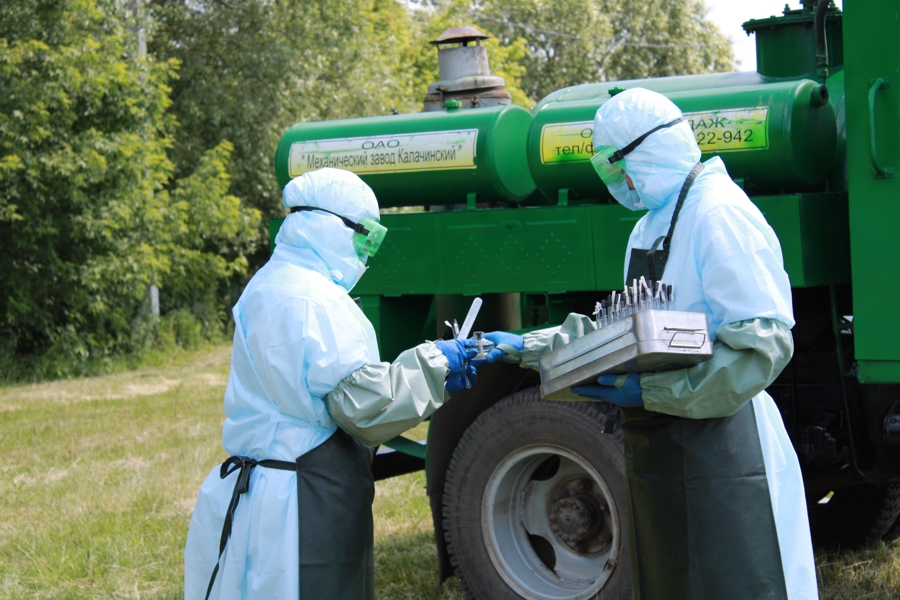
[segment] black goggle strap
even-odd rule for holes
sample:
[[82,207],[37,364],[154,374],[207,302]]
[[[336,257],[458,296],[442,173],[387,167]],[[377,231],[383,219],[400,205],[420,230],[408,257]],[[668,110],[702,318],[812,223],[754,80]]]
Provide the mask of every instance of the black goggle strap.
[[657,131],[663,129],[673,126],[683,121],[682,116],[669,122],[660,125],[643,134],[623,148],[617,151],[608,159],[610,164],[614,163],[623,159],[628,154],[637,148],[648,136]]
[[290,208],[290,212],[294,213],[306,211],[322,211],[333,215],[341,219],[344,224],[356,232],[366,236],[369,236],[370,231],[362,225],[358,223],[356,223],[345,217],[329,210],[316,207],[302,206],[295,206]]

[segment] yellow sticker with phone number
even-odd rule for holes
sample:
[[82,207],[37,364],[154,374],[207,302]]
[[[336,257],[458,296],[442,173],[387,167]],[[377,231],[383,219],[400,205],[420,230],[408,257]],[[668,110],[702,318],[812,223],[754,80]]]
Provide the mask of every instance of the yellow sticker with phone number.
[[753,108],[729,109],[686,113],[682,116],[690,125],[702,153],[762,149],[768,148],[768,107],[755,107]]

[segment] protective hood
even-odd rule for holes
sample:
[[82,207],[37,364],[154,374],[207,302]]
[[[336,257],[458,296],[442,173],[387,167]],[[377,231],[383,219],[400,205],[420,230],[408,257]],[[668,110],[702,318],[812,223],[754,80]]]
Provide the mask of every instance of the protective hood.
[[[643,204],[651,210],[658,209],[675,200],[687,175],[700,158],[701,153],[687,121],[655,132],[624,158],[624,169],[631,179]],[[641,88],[634,88],[615,95],[598,109],[594,119],[593,136],[594,147],[611,146],[620,149],[654,128],[682,116],[681,112],[666,96]],[[627,196],[627,186],[611,186],[609,191],[622,205],[633,210],[635,202]]]
[[[323,261],[328,272],[335,283],[350,291],[365,271],[364,263],[356,253],[353,243],[353,231],[339,218],[326,212],[314,211],[306,211],[288,214],[276,237],[276,244],[311,250]],[[323,168],[296,177],[285,186],[283,193],[283,203],[286,209],[296,206],[308,206],[325,209],[356,222],[364,218],[379,219],[378,203],[373,192],[355,173],[339,169]]]

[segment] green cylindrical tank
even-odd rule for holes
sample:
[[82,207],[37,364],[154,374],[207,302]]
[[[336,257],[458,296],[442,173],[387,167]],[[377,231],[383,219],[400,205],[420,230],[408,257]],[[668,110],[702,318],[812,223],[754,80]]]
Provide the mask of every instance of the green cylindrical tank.
[[533,194],[535,185],[528,171],[525,145],[532,114],[522,107],[510,105],[477,109],[433,112],[297,124],[288,129],[279,142],[275,158],[276,177],[282,189],[290,179],[308,171],[327,166],[346,169],[357,173],[374,191],[381,207],[465,203],[472,193],[480,200],[519,202]]
[[[836,116],[826,87],[810,80],[777,81],[722,88],[689,88],[690,84],[704,81],[691,77],[669,79],[659,87],[657,79],[637,82],[641,87],[656,90],[658,86],[684,113],[703,152],[703,160],[720,154],[733,178],[742,179],[758,188],[786,191],[812,190],[827,178],[837,150],[838,129]],[[539,190],[550,198],[556,198],[562,188],[568,189],[569,198],[596,198],[605,196],[606,192],[589,163],[593,150],[591,139],[594,113],[610,96],[598,98],[601,84],[592,84],[594,99],[571,101],[562,96],[554,102],[543,102],[536,107],[528,141],[529,168]],[[682,79],[682,90],[674,91],[676,79]],[[626,81],[604,86],[627,88]]]

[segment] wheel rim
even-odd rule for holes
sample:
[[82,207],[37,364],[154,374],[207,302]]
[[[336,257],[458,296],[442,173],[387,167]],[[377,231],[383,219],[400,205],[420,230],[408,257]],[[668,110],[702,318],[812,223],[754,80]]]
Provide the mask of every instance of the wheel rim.
[[507,456],[493,472],[486,487],[482,508],[482,527],[486,546],[495,568],[510,587],[526,599],[583,600],[595,596],[609,579],[618,561],[622,544],[617,511],[612,494],[596,470],[581,456],[560,447],[544,445],[523,448]]

